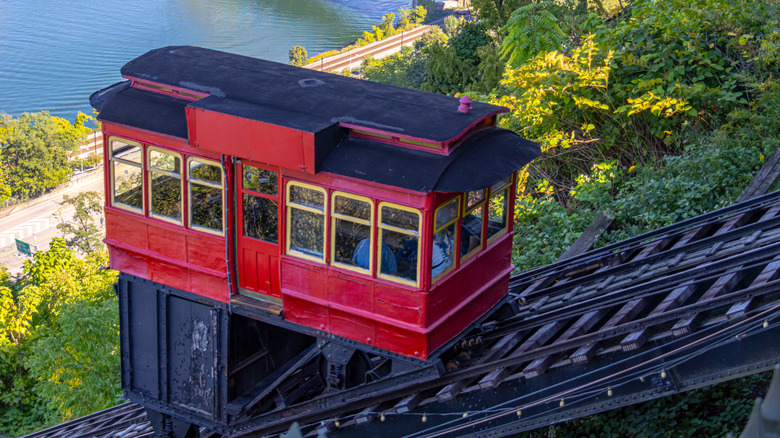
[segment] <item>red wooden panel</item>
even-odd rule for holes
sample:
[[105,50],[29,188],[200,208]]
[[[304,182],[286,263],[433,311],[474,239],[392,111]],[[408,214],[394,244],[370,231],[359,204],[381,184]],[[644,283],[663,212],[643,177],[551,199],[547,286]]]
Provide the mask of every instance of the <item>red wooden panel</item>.
[[373,321],[363,318],[331,308],[329,311],[329,332],[338,336],[341,336],[371,345],[377,345],[375,342],[374,328],[375,324]]
[[252,250],[244,248],[242,252],[242,256],[238,259],[242,261],[242,263],[239,269],[239,279],[242,287],[255,291],[259,289],[257,268],[255,268],[256,264],[253,257],[256,253]]
[[429,352],[426,341],[425,336],[420,333],[401,330],[395,327],[384,325],[377,325],[375,333],[376,337],[376,345],[388,350],[401,354],[425,359]]
[[105,207],[106,238],[120,241],[137,248],[148,249],[147,238],[147,226],[144,218],[112,207]]
[[186,291],[190,291],[190,281],[189,270],[183,267],[179,266],[173,264],[151,259],[149,263],[149,279],[153,281]]
[[328,309],[322,305],[299,299],[289,294],[285,293],[286,291],[282,288],[284,315],[286,320],[306,326],[325,331],[329,325],[328,314]]
[[461,307],[453,309],[452,313],[445,315],[441,315],[439,320],[434,325],[430,326],[430,331],[428,335],[428,345],[431,352],[456,336],[462,331],[471,323],[481,316],[497,303],[507,293],[508,283],[508,276],[474,295],[474,299]]
[[213,236],[195,232],[188,232],[186,235],[186,259],[189,263],[217,271],[226,272],[226,261],[225,238],[220,236]]
[[420,325],[422,321],[423,306],[424,302],[419,293],[414,293],[377,284],[375,288],[375,313],[390,318],[416,325]]
[[[191,145],[195,145],[200,149],[238,157],[285,168],[302,170],[308,173],[314,173],[314,134],[221,113],[195,108],[186,108]],[[261,144],[257,143],[261,138]]]
[[227,279],[214,276],[192,270],[190,272],[190,291],[196,294],[226,303],[229,301],[229,291]]
[[267,275],[269,286],[269,294],[276,297],[281,298],[281,285],[280,276],[279,259],[278,255],[268,254],[266,257],[267,263],[267,267],[268,271]]
[[342,274],[338,272],[331,272],[328,281],[328,297],[331,302],[336,303],[370,312],[373,311],[374,304],[373,284],[368,281],[363,281],[357,278],[351,278],[346,274]]
[[109,246],[110,267],[112,269],[120,271],[143,278],[149,279],[148,260],[144,257],[131,254],[113,247]]
[[178,260],[187,260],[187,251],[186,238],[183,232],[165,227],[158,226],[155,224],[148,225],[149,246],[149,250],[155,253]]
[[296,261],[291,258],[283,257],[280,262],[282,275],[282,289],[288,289],[300,293],[324,300],[327,300],[327,283],[326,279],[327,272],[327,266],[316,266],[310,265]]

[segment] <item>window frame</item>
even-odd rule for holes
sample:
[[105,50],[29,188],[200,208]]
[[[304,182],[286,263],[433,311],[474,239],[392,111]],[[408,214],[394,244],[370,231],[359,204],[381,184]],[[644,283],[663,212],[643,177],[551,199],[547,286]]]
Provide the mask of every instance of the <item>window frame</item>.
[[[386,201],[380,201],[377,206],[376,232],[377,238],[376,250],[377,260],[376,265],[382,267],[382,253],[381,249],[383,244],[383,230],[393,231],[403,234],[415,236],[417,238],[416,277],[415,281],[409,280],[404,278],[382,273],[380,268],[376,270],[376,277],[382,279],[418,288],[420,284],[421,253],[422,245],[421,232],[423,215],[418,209]],[[388,207],[399,210],[411,212],[417,215],[417,232],[412,232],[409,230],[382,223],[382,211],[383,207]]]
[[[509,211],[510,205],[510,194],[509,189],[512,185],[514,173],[490,187],[487,199],[488,204],[494,196],[502,192],[504,193],[506,214],[504,222],[503,228],[495,234],[487,238],[487,243],[490,244],[508,232],[510,219],[512,216]],[[489,217],[489,211],[490,205],[486,204],[485,215],[485,229],[486,237],[489,230],[488,224],[490,220]],[[497,188],[494,187],[498,184],[503,182],[507,182]]]
[[[461,229],[462,227],[462,220],[472,212],[480,207],[483,207],[482,218],[480,226],[481,232],[480,241],[479,245],[470,251],[463,255],[460,255],[460,247],[458,250],[461,264],[466,261],[485,248],[485,237],[487,233],[486,227],[487,219],[487,204],[490,197],[488,196],[489,188],[480,189],[484,195],[483,199],[475,205],[469,208],[467,206],[467,200],[469,192],[463,192],[463,212],[461,215]],[[461,233],[461,240],[463,237],[463,233]]]
[[[187,207],[187,228],[220,236],[225,236],[226,222],[225,213],[226,209],[225,172],[220,162],[196,156],[187,156],[186,161]],[[219,188],[221,192],[221,202],[220,206],[221,210],[222,222],[221,230],[218,231],[213,229],[193,224],[192,220],[193,208],[192,187],[192,183],[212,188]],[[220,181],[219,186],[212,182],[192,177],[190,164],[193,160],[203,164],[215,166],[220,169]]]
[[[452,198],[442,203],[434,210],[433,219],[433,225],[431,237],[431,246],[432,248],[434,236],[451,225],[455,224],[454,246],[452,255],[454,257],[451,264],[441,272],[434,277],[432,274],[433,268],[433,258],[431,253],[431,269],[429,273],[431,274],[431,284],[436,282],[460,265],[458,262],[460,250],[459,248],[461,235],[460,231],[461,215],[461,206],[466,204],[461,202],[463,196],[459,195]],[[447,206],[453,201],[458,203],[457,210],[455,217],[440,227],[436,228],[438,212]]]
[[[281,212],[279,208],[281,201],[281,197],[279,188],[281,187],[281,176],[278,170],[267,169],[259,165],[241,163],[241,172],[234,177],[240,179],[241,183],[236,198],[241,197],[242,215],[242,222],[246,220],[243,214],[243,210],[245,203],[242,195],[246,194],[276,202],[276,225],[277,231],[276,242],[265,240],[245,234],[244,228],[245,224],[242,223],[239,232],[241,237],[251,239],[255,241],[271,245],[280,245],[280,218]],[[274,173],[276,180],[276,191],[273,195],[245,187],[244,176],[244,168],[249,167],[256,169]]]
[[[327,256],[329,252],[327,247],[328,239],[328,225],[329,197],[326,189],[322,187],[300,181],[290,180],[285,185],[285,223],[286,227],[285,238],[285,254],[295,257],[318,262],[323,264],[327,264]],[[323,248],[322,257],[317,257],[290,249],[292,229],[291,227],[292,211],[293,207],[312,213],[323,215]],[[291,188],[296,186],[316,191],[323,194],[323,210],[321,211],[305,205],[295,203],[290,201]]]
[[[147,195],[144,188],[145,182],[145,159],[146,155],[144,146],[142,143],[117,136],[111,135],[108,138],[108,148],[109,168],[110,180],[109,184],[110,196],[110,206],[143,215],[145,214],[145,210]],[[114,164],[115,161],[128,165],[139,168],[141,175],[141,205],[140,209],[130,205],[122,203],[116,201],[116,189],[115,184],[116,178]],[[130,146],[135,146],[139,148],[141,153],[141,164],[135,162],[114,156],[113,144],[114,139]]]
[[[146,176],[148,201],[146,205],[146,214],[148,217],[179,225],[186,228],[184,221],[185,205],[184,200],[185,186],[184,188],[185,180],[184,179],[186,172],[181,172],[178,176],[175,172],[151,167],[150,162],[150,156],[152,152],[160,152],[164,154],[173,155],[178,157],[182,166],[185,164],[182,153],[155,146],[147,146],[145,153],[145,165],[144,167]],[[180,188],[180,219],[178,220],[152,212],[152,193],[153,187],[151,175],[152,172],[157,172],[171,176],[178,177]]]
[[[374,263],[375,241],[374,237],[375,231],[375,218],[374,203],[371,198],[365,197],[342,191],[334,191],[331,193],[330,214],[330,219],[331,223],[330,230],[330,265],[337,267],[364,274],[371,275],[374,271]],[[349,221],[355,223],[369,226],[369,243],[370,247],[369,268],[365,269],[358,266],[338,262],[336,258],[336,219]],[[336,196],[340,196],[345,198],[367,203],[370,208],[370,221],[338,213],[335,211],[336,201]]]

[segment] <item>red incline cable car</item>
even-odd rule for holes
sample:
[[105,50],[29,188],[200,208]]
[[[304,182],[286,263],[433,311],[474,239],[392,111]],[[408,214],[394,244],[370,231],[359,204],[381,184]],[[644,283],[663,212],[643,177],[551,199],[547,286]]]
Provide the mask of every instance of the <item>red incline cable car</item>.
[[[160,412],[200,424],[230,425],[231,404],[270,373],[320,340],[405,363],[433,361],[457,335],[503,301],[510,274],[515,172],[539,154],[539,146],[495,125],[501,107],[348,78],[201,48],[184,46],[155,49],[126,64],[120,72],[127,80],[95,93],[90,101],[100,111],[105,147],[106,237],[112,268],[122,272],[117,286],[122,314],[123,384],[127,396]],[[363,371],[372,369],[375,360],[361,359]]]

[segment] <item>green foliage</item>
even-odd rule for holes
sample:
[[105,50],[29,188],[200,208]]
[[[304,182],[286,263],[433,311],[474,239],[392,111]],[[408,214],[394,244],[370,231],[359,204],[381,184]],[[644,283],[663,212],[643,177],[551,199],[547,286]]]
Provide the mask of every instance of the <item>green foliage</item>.
[[427,16],[428,12],[426,8],[421,5],[419,5],[413,8],[409,18],[411,22],[415,24],[420,25],[424,22]]
[[443,27],[444,32],[448,38],[453,38],[457,33],[462,25],[465,24],[465,20],[461,18],[460,20],[453,15],[449,15],[444,18]]
[[308,55],[306,50],[303,46],[295,45],[289,51],[289,64],[295,66],[302,66],[308,64]]
[[103,248],[101,231],[96,222],[102,215],[102,197],[98,192],[92,191],[87,192],[81,192],[74,196],[64,195],[64,199],[60,206],[72,206],[75,210],[72,220],[66,223],[61,216],[61,223],[57,224],[57,229],[61,231],[69,247],[75,247],[83,253],[90,253],[96,250]]
[[116,320],[117,307],[111,286],[117,277],[114,272],[101,269],[108,261],[106,252],[95,252],[80,260],[60,239],[54,239],[48,251],[37,252],[25,265],[21,279],[12,284],[6,271],[0,271],[0,434],[19,435],[99,409],[108,407],[118,402],[119,388],[118,330]]
[[414,48],[405,46],[397,53],[381,59],[375,59],[369,56],[364,58],[361,68],[362,76],[369,80],[403,87],[419,89],[425,78],[425,67],[428,59],[427,55],[429,46],[446,43],[447,38],[439,27],[433,27],[414,43]]
[[722,383],[712,387],[674,395],[588,417],[578,419],[519,435],[519,438],[614,437],[672,438],[683,437],[724,437],[731,432],[736,437],[749,418],[756,397],[765,394],[769,383],[769,374],[762,374]]
[[[498,57],[493,55],[499,50],[497,44],[488,33],[485,25],[480,22],[469,22],[463,25],[460,32],[446,44],[431,45],[425,52],[429,59],[426,65],[426,81],[421,85],[422,90],[446,94],[453,94],[467,90],[472,90],[480,92],[489,92],[496,85],[499,75],[495,74],[495,64]],[[487,67],[492,65],[493,69],[482,67],[483,61]],[[497,67],[503,73],[503,63]]]
[[566,40],[566,36],[557,24],[558,20],[550,10],[555,5],[550,1],[543,1],[539,3],[533,3],[520,7],[513,12],[505,26],[501,28],[501,32],[507,35],[501,43],[501,48],[500,52],[503,57],[508,58],[508,62],[516,67],[542,52],[561,51]]
[[484,23],[487,28],[497,30],[504,26],[513,12],[523,6],[531,4],[533,0],[472,0],[471,4],[480,21]]
[[776,122],[780,116],[780,86],[776,81],[761,87],[759,98],[747,108],[736,108],[726,118],[726,122],[716,132],[706,136],[689,133],[690,141],[681,155],[671,155],[647,165],[636,165],[624,170],[616,160],[594,164],[589,172],[578,176],[570,194],[576,209],[555,200],[553,187],[547,180],[537,183],[534,190],[526,189],[526,193],[518,197],[514,264],[521,269],[529,269],[555,260],[571,243],[571,236],[583,231],[598,211],[604,210],[612,212],[616,216],[611,230],[603,235],[598,245],[608,244],[689,218],[731,204],[746,186],[770,155],[780,147],[780,126]]
[[759,81],[777,74],[777,63],[761,64],[753,54],[760,55],[763,46],[744,35],[748,34],[771,46],[773,27],[780,13],[776,4],[748,0],[744,6],[725,0],[714,0],[653,2],[642,0],[634,4],[631,17],[611,29],[593,14],[584,26],[590,33],[568,54],[546,51],[520,67],[508,69],[492,101],[509,107],[512,111],[503,124],[542,144],[545,155],[535,163],[532,173],[546,178],[556,187],[556,196],[565,196],[577,175],[588,172],[591,163],[617,159],[622,166],[655,159],[668,153],[681,151],[688,131],[703,131],[715,126],[731,109],[744,105],[753,98],[752,87]]
[[83,114],[78,115],[74,124],[58,117],[50,116],[47,111],[38,113],[25,113],[16,118],[0,114],[0,162],[3,166],[3,170],[0,174],[0,200],[7,198],[9,194],[22,199],[28,199],[60,185],[69,179],[71,172],[71,164],[67,155],[76,149],[80,140],[92,130],[84,125],[91,118]]

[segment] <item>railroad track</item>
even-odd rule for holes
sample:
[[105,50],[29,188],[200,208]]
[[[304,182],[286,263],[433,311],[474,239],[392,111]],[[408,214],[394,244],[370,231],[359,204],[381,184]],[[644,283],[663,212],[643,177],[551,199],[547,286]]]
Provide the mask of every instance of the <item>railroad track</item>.
[[[506,436],[548,424],[703,386],[772,368],[780,359],[780,257],[780,191],[757,198],[512,277],[508,299],[517,311],[486,318],[455,342],[444,366],[419,368],[347,390],[323,394],[264,413],[250,415],[228,432],[237,436],[264,436],[285,431],[294,420],[303,425],[303,433],[327,432],[329,436],[410,436]],[[305,387],[307,364],[302,364],[296,387]]]

